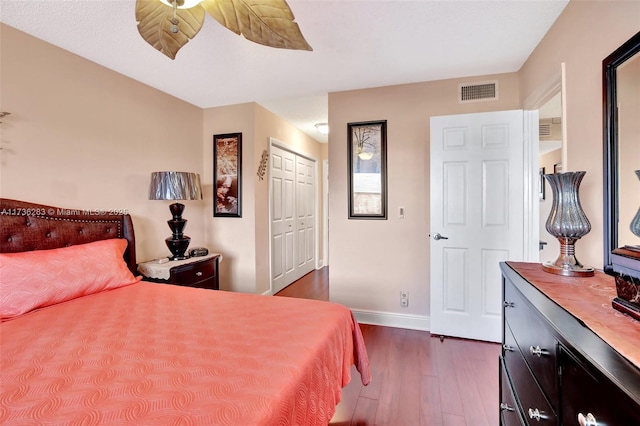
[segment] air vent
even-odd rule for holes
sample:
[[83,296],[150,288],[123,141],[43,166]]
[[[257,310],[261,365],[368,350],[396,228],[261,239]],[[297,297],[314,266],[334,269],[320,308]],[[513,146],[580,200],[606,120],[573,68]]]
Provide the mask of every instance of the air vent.
[[539,140],[562,140],[562,122],[561,117],[554,117],[552,118],[543,118],[539,120]]
[[542,124],[542,122],[539,126],[539,135],[542,139],[542,137],[547,137],[551,136],[551,124],[549,123]]
[[463,84],[459,85],[459,103],[466,103],[488,101],[498,100],[498,81],[488,81],[486,82],[481,82],[470,84]]

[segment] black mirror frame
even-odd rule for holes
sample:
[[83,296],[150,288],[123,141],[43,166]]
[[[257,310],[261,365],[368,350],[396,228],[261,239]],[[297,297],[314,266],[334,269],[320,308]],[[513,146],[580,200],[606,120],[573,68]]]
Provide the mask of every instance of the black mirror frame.
[[[348,183],[349,195],[348,204],[349,210],[348,215],[348,219],[370,219],[387,220],[387,213],[388,209],[387,198],[387,120],[380,120],[378,121],[372,121],[352,123],[347,123],[348,135],[348,146],[347,150],[348,170]],[[353,129],[356,127],[367,127],[370,126],[380,126],[381,131],[380,140],[380,160],[381,182],[381,212],[377,214],[362,214],[354,212],[354,204],[353,149],[354,140],[353,139]]]
[[640,278],[640,255],[637,259],[626,258],[622,263],[618,263],[615,251],[618,247],[618,233],[617,220],[619,207],[618,206],[618,134],[617,129],[618,115],[617,110],[616,81],[617,67],[632,57],[640,51],[640,31],[602,61],[603,89],[603,161],[604,227],[604,272],[613,276],[620,272],[615,266],[623,266],[624,272]]

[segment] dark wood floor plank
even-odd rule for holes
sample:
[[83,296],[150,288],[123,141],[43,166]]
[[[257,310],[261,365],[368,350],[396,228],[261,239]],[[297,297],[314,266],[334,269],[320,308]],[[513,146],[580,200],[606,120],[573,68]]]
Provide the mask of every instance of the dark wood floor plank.
[[460,416],[464,416],[464,412],[461,399],[459,386],[457,380],[455,360],[452,345],[452,339],[447,338],[435,346],[437,354],[438,376],[440,388],[440,395],[443,413],[452,414]]
[[457,415],[448,413],[443,413],[443,426],[475,426],[475,422],[467,422],[464,416]]
[[492,426],[486,416],[482,400],[483,398],[479,390],[478,383],[478,371],[474,370],[474,355],[470,352],[474,350],[474,343],[459,339],[451,339],[449,342],[453,349],[452,353],[456,367],[456,371],[457,381],[460,392],[463,410],[466,419],[474,419],[474,426]]
[[[342,391],[342,399],[330,424],[334,426],[477,426],[498,424],[498,356],[500,352],[499,344],[452,338],[445,338],[442,343],[438,336],[431,336],[428,332],[360,324],[370,360],[372,380],[366,387],[361,384],[359,373],[352,366],[351,381]],[[329,301],[328,268],[323,268],[305,276],[280,292],[276,296],[306,298]]]
[[355,410],[353,417],[351,421],[351,426],[370,426],[375,424],[375,419],[377,411],[378,401],[373,399],[361,397],[358,401]]

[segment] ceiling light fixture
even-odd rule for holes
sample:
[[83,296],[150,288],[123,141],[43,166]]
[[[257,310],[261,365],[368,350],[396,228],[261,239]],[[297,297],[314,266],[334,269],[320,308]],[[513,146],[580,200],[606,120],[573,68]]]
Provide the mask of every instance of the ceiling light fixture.
[[320,134],[327,135],[329,132],[329,127],[327,123],[319,123],[315,124],[315,127]]
[[203,25],[206,12],[226,28],[256,43],[271,47],[296,50],[313,50],[304,38],[292,12],[285,0],[265,0],[258,2],[250,2],[243,0],[136,0],[136,18],[138,30],[144,40],[169,58],[174,59],[178,51],[199,32]]

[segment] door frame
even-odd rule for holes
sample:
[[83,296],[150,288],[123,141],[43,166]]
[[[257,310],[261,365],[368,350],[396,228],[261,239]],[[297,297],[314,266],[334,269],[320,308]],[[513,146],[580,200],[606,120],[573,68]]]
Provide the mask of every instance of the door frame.
[[318,266],[319,241],[318,238],[319,234],[318,227],[319,220],[318,209],[318,159],[313,156],[303,152],[273,137],[269,137],[268,150],[269,157],[267,174],[268,178],[268,244],[269,254],[268,258],[269,284],[269,295],[274,295],[273,291],[272,252],[272,198],[271,164],[272,148],[273,146],[314,162],[314,199],[315,203],[314,210],[315,218],[314,223],[315,231],[314,255],[316,259],[316,270]]
[[318,259],[317,269],[321,268],[329,265],[329,176],[328,178],[329,170],[329,162],[327,158],[322,161],[323,169],[323,210],[322,215],[323,233],[322,237],[323,247],[323,257],[322,262]]

